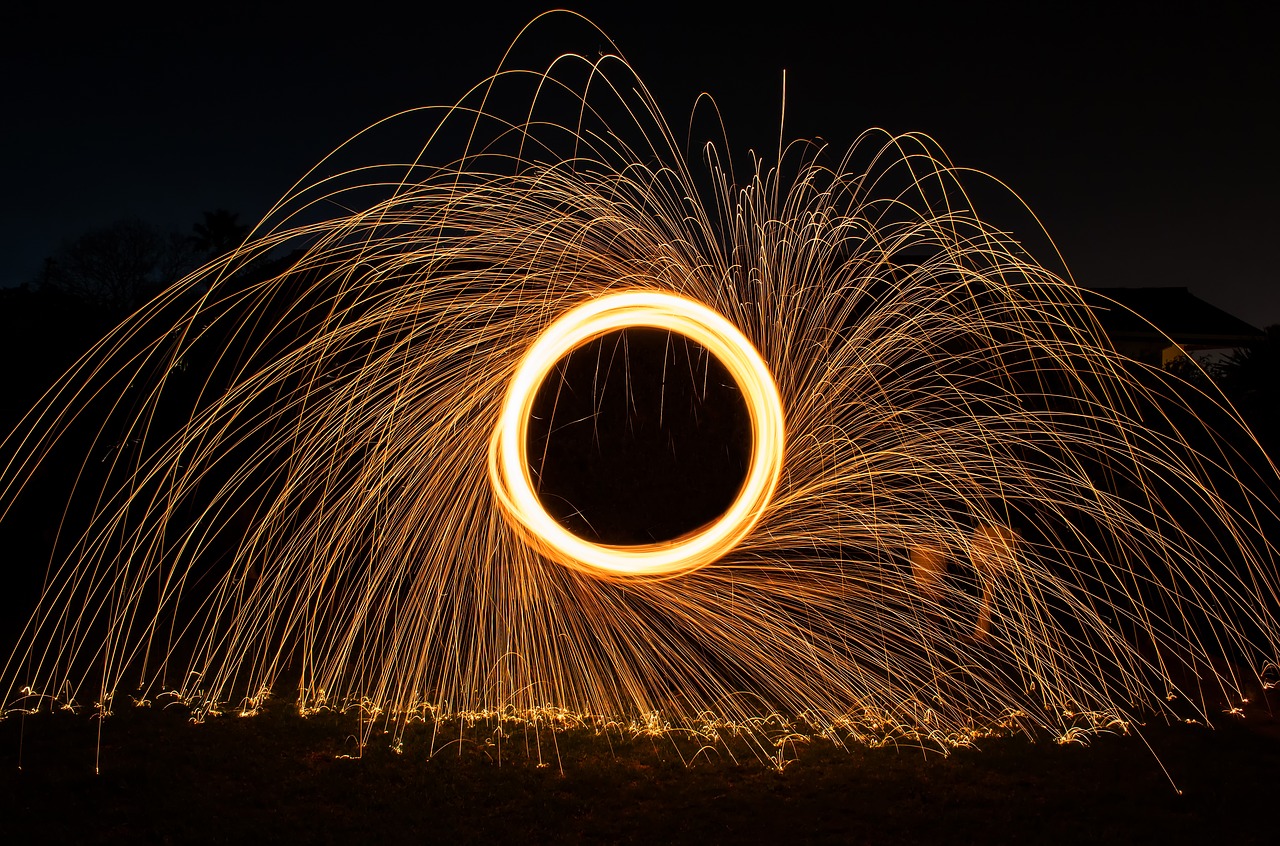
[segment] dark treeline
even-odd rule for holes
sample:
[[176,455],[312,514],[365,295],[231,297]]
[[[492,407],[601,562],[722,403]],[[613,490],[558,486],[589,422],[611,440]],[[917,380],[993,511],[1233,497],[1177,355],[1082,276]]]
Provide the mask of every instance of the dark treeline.
[[3,377],[4,411],[0,423],[5,432],[71,364],[121,320],[191,270],[239,246],[250,228],[239,223],[237,214],[221,209],[206,213],[187,233],[169,232],[136,218],[122,219],[67,240],[48,258],[35,278],[15,288],[0,288],[0,349],[7,364]]
[[[249,231],[231,211],[209,211],[186,232],[170,232],[137,219],[123,219],[64,242],[46,261],[35,278],[17,287],[0,288],[0,350],[5,362],[0,380],[0,441],[6,441],[0,460],[6,461],[30,452],[30,446],[17,440],[32,424],[21,422],[70,368],[134,311],[197,267],[238,247]],[[111,433],[111,407],[125,398],[122,386],[105,379],[92,387],[104,389],[97,398],[84,395],[76,398],[83,414],[25,483],[22,495],[12,502],[0,523],[0,577],[5,581],[5,618],[20,624],[30,614],[50,561],[66,551],[72,537],[86,526],[76,524],[84,505],[68,507],[71,490],[101,489],[112,452],[123,447]],[[199,362],[193,362],[191,372],[176,374],[168,382],[180,399],[203,383]],[[242,272],[244,284],[274,270],[276,262],[266,262]],[[175,408],[174,420],[156,420],[161,428],[174,428],[180,416]],[[0,642],[9,642],[10,625],[0,626]]]

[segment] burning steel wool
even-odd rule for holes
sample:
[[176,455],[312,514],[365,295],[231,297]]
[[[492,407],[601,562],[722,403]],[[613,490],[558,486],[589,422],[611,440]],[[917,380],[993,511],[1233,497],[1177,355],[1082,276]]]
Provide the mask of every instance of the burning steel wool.
[[[902,737],[948,749],[997,730],[1071,739],[1149,716],[1204,719],[1263,682],[1280,652],[1271,465],[1230,408],[1216,401],[1230,432],[1187,415],[1188,385],[1116,354],[1075,284],[1043,266],[972,210],[964,183],[985,177],[955,168],[928,137],[868,131],[842,154],[797,141],[739,178],[719,143],[687,151],[624,59],[563,55],[541,72],[504,68],[439,117],[426,148],[409,163],[314,172],[279,204],[241,248],[181,280],[114,330],[57,383],[3,444],[0,508],[9,515],[39,476],[67,479],[67,505],[39,603],[0,673],[0,705],[10,712],[65,706],[107,712],[118,695],[182,700],[198,718],[229,708],[250,714],[268,693],[296,696],[299,709],[358,709],[397,737],[412,720],[450,718],[623,725],[713,739],[738,731],[768,742],[797,734],[872,743]],[[554,516],[541,494],[534,397],[588,343],[641,327],[694,347],[697,362],[718,361],[745,408],[749,439],[741,485],[718,517],[690,530],[632,545],[585,535]]]

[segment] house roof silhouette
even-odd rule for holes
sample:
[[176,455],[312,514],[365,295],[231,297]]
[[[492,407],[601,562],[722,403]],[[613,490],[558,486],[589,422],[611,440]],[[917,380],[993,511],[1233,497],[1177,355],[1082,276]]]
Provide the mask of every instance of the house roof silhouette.
[[1242,347],[1262,337],[1264,333],[1252,325],[1194,295],[1186,287],[1152,287],[1148,288],[1105,288],[1085,289],[1085,298],[1117,350],[1123,354],[1140,361],[1163,366],[1191,352]]

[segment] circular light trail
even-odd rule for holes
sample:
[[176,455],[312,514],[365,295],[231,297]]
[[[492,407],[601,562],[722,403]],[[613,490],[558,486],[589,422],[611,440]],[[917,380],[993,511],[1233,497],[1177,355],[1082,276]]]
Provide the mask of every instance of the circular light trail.
[[[695,301],[666,291],[634,290],[602,296],[569,310],[546,329],[519,361],[508,389],[489,449],[489,478],[503,513],[529,544],[561,564],[600,577],[669,577],[704,567],[728,553],[754,528],[776,489],[783,458],[785,437],[781,399],[769,368],[747,338],[723,316]],[[742,391],[750,420],[753,447],[746,478],[733,502],[718,519],[678,538],[649,544],[621,545],[595,544],[572,533],[550,516],[537,497],[529,467],[527,440],[530,415],[537,391],[558,361],[576,349],[602,335],[632,327],[667,329],[699,343],[723,364]]]

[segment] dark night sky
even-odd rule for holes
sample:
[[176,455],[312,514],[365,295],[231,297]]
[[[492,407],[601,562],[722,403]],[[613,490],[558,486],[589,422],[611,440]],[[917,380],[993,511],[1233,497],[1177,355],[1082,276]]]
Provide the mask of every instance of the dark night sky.
[[[983,14],[955,3],[942,15],[914,3],[899,13],[855,9],[834,17],[805,2],[785,2],[765,17],[720,17],[687,3],[647,3],[625,12],[603,3],[578,6],[607,30],[657,95],[672,125],[683,130],[697,92],[710,91],[728,117],[734,146],[769,149],[776,137],[782,70],[787,69],[788,136],[816,136],[843,148],[868,126],[928,132],[958,163],[991,172],[1020,192],[1057,241],[1078,281],[1088,285],[1180,285],[1260,326],[1280,322],[1280,289],[1270,255],[1280,227],[1280,172],[1272,123],[1280,96],[1280,69],[1270,24],[1247,16],[1169,18],[1040,6],[1034,18]],[[540,6],[513,11],[477,3],[446,13],[425,2],[412,11],[363,1],[330,18],[315,11],[268,13],[209,3],[163,17],[13,17],[3,22],[3,185],[0,285],[27,282],[59,241],[121,217],[138,215],[169,228],[187,230],[203,211],[223,206],[255,221],[311,165],[350,135],[387,114],[410,107],[452,102],[495,67],[507,43]],[[564,26],[539,57],[567,48],[593,54],[602,44],[577,26]]]

